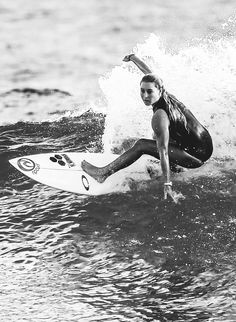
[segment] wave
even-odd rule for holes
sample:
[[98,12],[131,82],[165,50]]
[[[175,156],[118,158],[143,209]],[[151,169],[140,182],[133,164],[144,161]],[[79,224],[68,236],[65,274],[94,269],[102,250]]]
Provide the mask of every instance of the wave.
[[[66,117],[54,122],[20,122],[13,124],[0,127],[0,181],[1,189],[0,194],[6,196],[20,189],[31,189],[35,183],[15,170],[8,162],[11,158],[34,154],[54,152],[58,151],[63,152],[73,151],[76,152],[104,152],[103,139],[105,124],[105,115],[101,113],[95,113],[91,110],[79,116],[73,117]],[[225,189],[225,193],[231,195],[230,189],[235,189],[233,184],[234,178],[235,161],[222,159],[213,159],[199,169],[188,170],[178,173],[172,175],[175,184],[182,192],[188,184],[198,187],[206,185],[210,182],[212,186],[217,190]],[[161,189],[156,179],[160,174],[160,167],[158,162],[151,164],[152,176],[148,177],[147,173],[143,175],[139,174],[135,180],[128,173],[121,177],[125,180],[120,192],[131,191],[150,191],[147,192],[155,195],[157,189]],[[145,169],[145,158],[138,163],[141,169]],[[119,150],[115,152],[121,153],[123,151]]]
[[[235,129],[236,119],[236,93],[235,89],[236,77],[236,40],[233,36],[217,39],[210,38],[199,40],[176,53],[168,52],[157,35],[151,34],[143,44],[138,44],[132,51],[149,65],[153,71],[160,75],[167,90],[182,101],[208,129],[213,138],[214,146],[214,158],[236,158],[236,133]],[[123,63],[119,66],[115,66],[110,73],[100,78],[99,82],[107,101],[107,114],[105,130],[103,138],[104,149],[108,151],[119,145],[126,137],[135,138],[145,137],[150,139],[152,135],[150,123],[152,111],[143,106],[139,94],[139,84],[142,74],[132,63]]]
[[15,88],[1,94],[0,93],[0,97],[3,97],[17,93],[21,93],[23,94],[30,95],[35,94],[41,96],[46,96],[56,94],[60,94],[64,96],[71,96],[71,94],[69,92],[63,91],[59,89],[51,89],[47,88],[43,89],[30,88],[26,87],[27,88]]
[[[123,63],[114,67],[108,74],[100,78],[99,82],[103,95],[98,102],[78,103],[77,98],[66,91],[58,89],[16,88],[1,94],[3,102],[14,102],[13,106],[5,106],[5,111],[9,109],[9,124],[0,126],[0,151],[5,160],[15,156],[52,151],[87,151],[91,152],[112,151],[120,154],[128,147],[127,142],[131,143],[142,137],[151,138],[152,134],[150,123],[152,111],[143,105],[139,95],[139,84],[142,74],[132,63]],[[152,33],[144,43],[136,45],[133,52],[143,59],[151,68],[161,76],[168,91],[172,93],[185,104],[208,129],[213,138],[214,148],[214,154],[207,166],[198,170],[191,171],[179,178],[191,178],[203,175],[208,177],[224,173],[235,166],[233,161],[236,157],[236,134],[235,130],[236,118],[235,104],[236,100],[235,84],[236,78],[236,44],[235,33],[226,31],[232,27],[227,26],[224,36],[195,40],[185,48],[173,53],[164,46],[160,38]],[[24,114],[20,110],[20,106],[24,106]]]
[[90,104],[78,103],[78,98],[67,91],[54,88],[34,88],[26,87],[24,88],[14,88],[0,94],[0,107],[1,117],[0,124],[4,125],[17,123],[18,121],[27,122],[42,122],[45,120],[53,122],[61,117],[68,116],[68,112],[72,113],[76,112],[79,116],[89,109]]

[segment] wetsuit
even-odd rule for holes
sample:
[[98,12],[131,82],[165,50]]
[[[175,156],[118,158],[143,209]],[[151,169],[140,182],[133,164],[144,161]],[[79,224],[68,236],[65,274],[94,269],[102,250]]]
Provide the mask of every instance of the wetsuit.
[[167,93],[169,99],[174,101],[178,103],[178,107],[186,119],[186,125],[181,118],[174,119],[170,112],[166,102],[162,96],[157,102],[152,105],[154,114],[159,108],[165,111],[169,119],[169,128],[170,142],[186,152],[204,162],[209,159],[213,151],[213,146],[211,137],[209,133],[205,127],[201,124],[187,108],[172,95]]

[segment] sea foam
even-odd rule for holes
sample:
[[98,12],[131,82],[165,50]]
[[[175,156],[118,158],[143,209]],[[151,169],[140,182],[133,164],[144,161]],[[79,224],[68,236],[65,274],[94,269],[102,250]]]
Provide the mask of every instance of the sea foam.
[[[235,24],[232,19],[226,27],[222,26],[225,34],[221,36],[216,35],[203,39],[196,39],[185,48],[173,53],[167,50],[158,36],[151,34],[145,42],[137,45],[132,51],[143,60],[163,79],[166,90],[174,95],[186,105],[209,131],[212,136],[214,144],[214,152],[213,157],[222,159],[236,157],[236,133],[235,129],[236,119],[236,93],[235,89],[236,79],[236,39],[232,30]],[[151,108],[146,107],[141,100],[139,92],[139,85],[142,74],[132,62],[128,63],[124,62],[112,69],[110,73],[100,78],[99,83],[107,101],[106,125],[103,137],[104,151],[112,150],[128,138],[152,138],[152,133],[150,121],[152,114]]]

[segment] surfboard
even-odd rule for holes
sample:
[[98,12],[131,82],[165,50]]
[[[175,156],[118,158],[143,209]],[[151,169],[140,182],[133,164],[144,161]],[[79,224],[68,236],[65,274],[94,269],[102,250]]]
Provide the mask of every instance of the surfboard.
[[62,190],[74,193],[89,195],[99,195],[122,191],[126,191],[129,179],[138,180],[142,179],[144,180],[151,179],[146,168],[147,163],[154,164],[158,161],[154,158],[147,156],[143,156],[137,161],[130,166],[108,177],[103,183],[99,183],[81,169],[81,163],[84,159],[96,166],[101,167],[106,165],[115,159],[120,155],[109,153],[88,153],[66,152],[56,152],[52,153],[38,154],[20,157],[9,160],[10,163],[18,170],[30,178],[40,183]]

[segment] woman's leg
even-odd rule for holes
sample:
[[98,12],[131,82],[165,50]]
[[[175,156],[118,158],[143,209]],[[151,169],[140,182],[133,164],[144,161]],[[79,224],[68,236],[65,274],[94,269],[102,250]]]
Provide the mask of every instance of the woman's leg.
[[[121,155],[115,160],[106,166],[100,168],[93,165],[84,160],[81,164],[82,169],[96,180],[99,182],[104,182],[107,177],[120,170],[127,167],[133,163],[138,159],[144,154],[150,155],[159,159],[159,154],[157,150],[156,140],[140,139],[135,143],[133,147]],[[169,145],[169,158],[170,162],[174,163],[187,168],[196,168],[201,166],[204,163],[171,143]]]
[[192,155],[193,155],[199,159],[203,162],[206,162],[211,156],[213,152],[213,144],[212,139],[210,135],[206,130],[201,136],[199,141],[200,141],[197,148],[196,147],[194,151],[192,147],[189,147],[188,152]]

